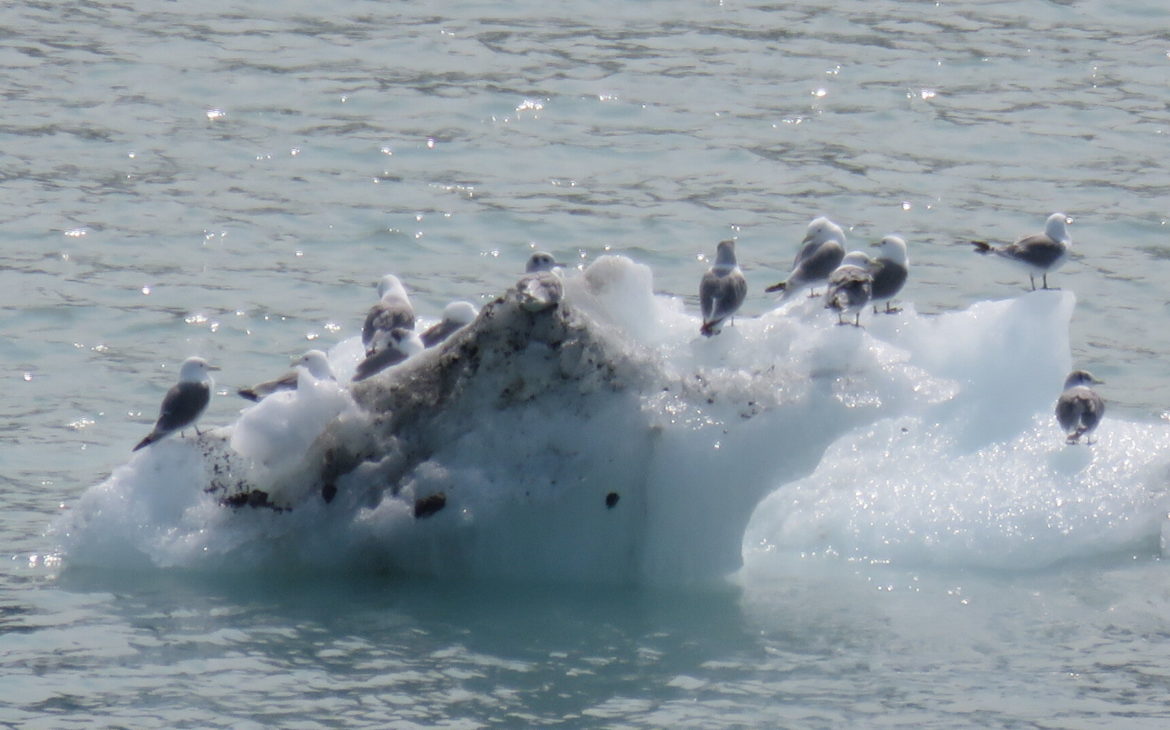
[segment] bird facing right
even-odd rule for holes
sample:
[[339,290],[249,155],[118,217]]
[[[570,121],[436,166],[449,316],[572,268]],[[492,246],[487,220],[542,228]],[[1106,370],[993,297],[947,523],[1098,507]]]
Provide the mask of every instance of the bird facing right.
[[1069,220],[1065,214],[1057,212],[1050,215],[1047,220],[1044,231],[1023,237],[1014,242],[1000,246],[994,246],[985,241],[971,241],[977,253],[984,254],[993,253],[1028,272],[1032,291],[1036,289],[1034,278],[1037,274],[1042,276],[1042,289],[1049,289],[1047,282],[1047,273],[1061,267],[1067,260],[1072,241],[1066,226]]
[[1066,443],[1071,444],[1079,443],[1081,436],[1085,436],[1087,445],[1093,443],[1091,435],[1097,427],[1105,411],[1103,399],[1089,386],[1104,383],[1085,370],[1075,370],[1068,375],[1064,384],[1064,390],[1058,399],[1055,410],[1057,421],[1066,435]]
[[885,313],[889,314],[896,313],[899,309],[891,306],[891,301],[900,291],[907,280],[909,263],[906,242],[898,236],[890,235],[871,245],[878,248],[878,255],[871,260],[872,289],[871,300],[874,304],[874,313],[878,313],[877,302],[886,301]]
[[191,357],[182,362],[178,383],[170,388],[164,396],[157,421],[152,431],[132,449],[136,451],[162,439],[176,431],[180,431],[191,425],[199,433],[196,422],[209,404],[213,383],[208,371],[220,370],[200,357]]

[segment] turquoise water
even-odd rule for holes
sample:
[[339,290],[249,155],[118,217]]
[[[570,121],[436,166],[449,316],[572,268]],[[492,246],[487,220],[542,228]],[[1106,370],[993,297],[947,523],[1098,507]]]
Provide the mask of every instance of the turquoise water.
[[1072,361],[1105,379],[1111,417],[1154,425],[1166,419],[1164,280],[1168,276],[1165,76],[1170,67],[1165,11],[1158,3],[1006,2],[962,8],[940,3],[783,4],[685,3],[468,4],[456,8],[351,1],[334,3],[44,4],[0,8],[5,209],[0,214],[0,351],[7,374],[0,442],[0,536],[8,561],[0,576],[0,721],[16,727],[657,726],[1159,726],[1165,721],[1166,597],[1158,540],[1082,539],[1040,568],[950,554],[943,561],[886,561],[808,553],[779,540],[765,559],[749,549],[746,568],[727,584],[666,588],[433,581],[390,574],[217,574],[164,570],[71,568],[46,528],[129,457],[182,357],[197,352],[226,367],[205,423],[229,424],[241,409],[227,389],[269,378],[308,346],[330,346],[355,333],[381,273],[399,273],[427,318],[455,297],[484,303],[509,286],[533,246],[585,264],[610,251],[651,266],[657,291],[696,311],[696,284],[716,241],[734,234],[751,288],[747,316],[773,308],[761,287],[782,277],[809,218],[829,214],[860,244],[894,231],[909,240],[913,270],[903,297],[928,316],[1020,294],[1026,283],[1015,269],[969,254],[968,238],[1008,239],[1037,229],[1054,209],[1073,216],[1074,259],[1051,280],[1078,295],[1070,333]]

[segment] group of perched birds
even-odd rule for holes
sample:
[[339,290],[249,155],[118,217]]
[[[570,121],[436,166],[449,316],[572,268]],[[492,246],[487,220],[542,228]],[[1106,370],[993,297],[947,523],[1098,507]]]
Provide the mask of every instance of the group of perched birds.
[[[356,382],[364,380],[429,348],[437,345],[478,317],[477,307],[466,301],[456,301],[446,305],[439,322],[419,333],[415,331],[416,315],[405,287],[397,276],[388,273],[377,283],[378,301],[367,311],[360,336],[366,355],[357,365],[352,380]],[[159,416],[151,433],[132,449],[139,450],[173,433],[192,427],[199,433],[196,423],[209,403],[214,384],[210,372],[221,369],[198,357],[190,357],[181,364],[178,383],[170,388],[163,399]],[[519,305],[531,313],[557,306],[564,294],[558,269],[562,266],[547,252],[536,252],[530,256],[523,275],[515,285]],[[290,363],[293,369],[278,378],[237,390],[239,396],[257,402],[279,391],[296,389],[302,368],[315,380],[334,380],[335,376],[325,353],[314,348]]]
[[[887,314],[898,311],[890,302],[901,290],[908,276],[909,264],[906,242],[898,236],[890,235],[873,244],[878,250],[873,258],[861,250],[846,253],[846,237],[843,229],[824,216],[810,222],[787,279],[764,289],[767,293],[781,292],[781,302],[806,289],[815,297],[814,286],[826,285],[825,306],[837,312],[839,324],[846,324],[844,316],[853,314],[853,325],[860,327],[860,313],[869,305],[884,302]],[[715,263],[704,275],[700,283],[701,335],[710,336],[720,333],[723,321],[730,319],[740,309],[747,295],[746,280],[736,261],[735,242],[729,240],[718,243]]]
[[[873,258],[861,250],[847,252],[845,231],[826,217],[819,217],[810,222],[787,279],[764,289],[767,293],[781,292],[781,303],[804,290],[825,285],[825,307],[837,313],[839,323],[860,327],[860,313],[872,304],[875,315],[883,301],[886,314],[901,311],[890,304],[908,279],[909,263],[906,241],[892,234],[871,245],[878,250]],[[360,335],[366,354],[355,370],[354,382],[363,380],[440,343],[475,319],[479,311],[468,301],[455,301],[446,306],[439,322],[419,334],[415,329],[416,315],[406,290],[399,278],[389,273],[378,282],[378,300],[367,312]],[[166,392],[154,430],[134,447],[136,451],[186,427],[193,427],[208,405],[213,385],[210,372],[219,369],[200,357],[190,357],[180,367],[179,382]],[[747,295],[747,282],[737,263],[734,240],[719,242],[714,263],[702,277],[699,293],[703,336],[715,336],[741,307]],[[977,253],[994,254],[1027,270],[1034,291],[1036,276],[1042,276],[1042,287],[1048,289],[1047,274],[1065,263],[1071,242],[1063,213],[1049,215],[1044,231],[1001,246],[973,240]],[[1104,402],[1090,386],[1101,382],[1082,369],[1070,373],[1056,407],[1057,418],[1070,444],[1085,436],[1088,443],[1104,412]],[[550,253],[538,252],[531,255],[515,288],[518,304],[527,311],[536,312],[556,306],[564,295],[558,263]],[[278,391],[296,389],[301,368],[316,380],[335,379],[326,354],[319,350],[309,350],[292,363],[293,370],[276,379],[238,390],[240,396],[256,402]]]
[[[849,324],[844,317],[853,314],[853,326],[860,327],[860,314],[871,304],[876,315],[878,302],[885,302],[885,313],[897,312],[890,302],[902,289],[908,277],[909,261],[906,242],[898,236],[890,235],[871,245],[878,249],[874,257],[861,250],[846,252],[846,237],[842,228],[825,217],[818,217],[809,224],[786,280],[767,287],[765,293],[781,292],[780,303],[806,288],[815,297],[814,286],[825,285],[824,307],[837,312],[838,324]],[[1057,212],[1048,217],[1043,231],[997,246],[984,241],[970,241],[977,253],[994,255],[1028,272],[1032,290],[1036,289],[1035,277],[1041,277],[1041,288],[1048,289],[1047,274],[1061,267],[1067,260],[1071,244],[1065,214]],[[737,263],[734,240],[717,243],[715,262],[700,280],[699,294],[702,322],[699,332],[705,336],[718,335],[725,321],[733,318],[746,299],[748,288],[746,280]],[[1069,374],[1056,407],[1057,420],[1071,445],[1084,436],[1088,444],[1104,412],[1104,401],[1090,386],[1102,382],[1081,369]]]
[[[890,235],[873,244],[878,250],[873,258],[860,249],[846,253],[846,237],[843,229],[824,216],[810,222],[787,279],[764,289],[769,293],[781,291],[781,303],[800,290],[822,284],[826,285],[825,306],[837,312],[839,324],[845,324],[844,315],[853,314],[855,326],[860,326],[860,313],[871,303],[886,302],[886,313],[898,312],[889,301],[900,292],[908,276],[909,261],[906,243],[901,237]],[[1048,218],[1043,232],[1026,236],[1005,245],[995,246],[985,241],[971,241],[977,253],[995,255],[1024,269],[1029,275],[1032,289],[1036,290],[1035,277],[1042,276],[1042,288],[1048,289],[1047,274],[1063,265],[1067,259],[1071,242],[1066,225],[1069,219],[1062,213],[1053,213]],[[715,263],[704,275],[700,283],[701,333],[707,336],[718,334],[722,324],[739,310],[748,294],[746,280],[736,261],[734,240],[718,243]]]

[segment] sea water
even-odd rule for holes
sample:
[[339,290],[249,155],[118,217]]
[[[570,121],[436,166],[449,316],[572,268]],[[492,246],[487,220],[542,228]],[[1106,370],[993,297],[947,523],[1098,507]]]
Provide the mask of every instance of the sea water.
[[[1170,59],[1158,3],[837,4],[643,3],[408,5],[216,2],[190,5],[64,3],[4,7],[4,210],[0,214],[0,300],[5,318],[0,531],[8,560],[0,578],[0,720],[17,727],[946,726],[1160,726],[1165,720],[1167,630],[1161,538],[1165,513],[1164,281],[1167,276],[1164,81]],[[569,463],[587,478],[603,469],[613,444],[658,427],[675,449],[632,484],[683,497],[604,537],[643,537],[636,564],[550,575],[582,534],[546,534],[535,570],[506,573],[490,551],[453,574],[443,563],[394,563],[394,498],[327,525],[290,513],[229,511],[184,488],[186,438],[173,438],[132,458],[183,358],[197,353],[224,367],[203,427],[248,432],[233,388],[273,377],[310,346],[340,353],[356,333],[380,274],[398,273],[427,322],[452,298],[487,304],[513,283],[532,249],[552,250],[578,278],[613,254],[650,273],[612,288],[609,303],[583,305],[623,355],[678,379],[701,374],[728,403],[759,387],[773,400],[753,418],[635,391],[643,416],[608,434],[593,421],[545,421],[550,441],[586,431]],[[863,315],[864,331],[838,327],[810,301],[779,310],[761,288],[784,277],[808,219],[825,213],[840,222],[857,248],[893,232],[909,241],[912,266],[901,315]],[[1011,240],[1059,209],[1072,217],[1073,259],[1049,280],[1063,291],[1031,294],[1018,270],[971,254],[967,239]],[[751,293],[738,322],[710,341],[697,337],[697,282],[721,238],[734,237]],[[1076,365],[1101,376],[1109,411],[1094,447],[1065,447],[1050,413],[1064,371]],[[802,395],[858,417],[785,420],[783,406]],[[504,453],[457,465],[490,473],[489,486],[525,472]],[[747,481],[756,491],[742,515],[716,496]],[[457,532],[453,509],[415,527]],[[671,529],[702,517],[712,533]]]

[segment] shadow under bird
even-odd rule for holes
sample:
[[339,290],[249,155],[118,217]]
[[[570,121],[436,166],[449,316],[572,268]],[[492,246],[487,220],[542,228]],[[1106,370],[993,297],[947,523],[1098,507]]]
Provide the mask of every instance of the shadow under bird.
[[528,312],[539,312],[557,306],[563,297],[563,283],[559,274],[555,269],[563,266],[551,254],[544,252],[534,252],[528,260],[525,269],[526,273],[517,281],[515,288],[518,293],[520,306]]
[[387,332],[396,328],[413,329],[415,324],[415,313],[404,286],[395,275],[387,274],[379,282],[378,287],[379,301],[369,309],[362,330],[362,342],[368,354],[372,353],[372,345],[376,332]]
[[457,331],[470,324],[478,315],[478,311],[470,302],[462,301],[456,301],[448,304],[444,309],[441,320],[421,333],[420,337],[425,347],[429,348],[441,343]]
[[853,251],[846,255],[839,266],[830,274],[825,299],[825,307],[837,311],[839,325],[847,324],[843,316],[852,313],[855,319],[853,326],[860,327],[860,313],[871,301],[873,279],[870,272],[871,260],[863,251]]
[[1085,370],[1074,370],[1066,379],[1063,392],[1058,399],[1055,410],[1057,421],[1066,435],[1066,443],[1071,444],[1078,443],[1081,437],[1085,435],[1087,444],[1093,443],[1091,435],[1099,424],[1105,410],[1104,401],[1090,386],[1104,383]]
[[1023,237],[1012,243],[996,246],[981,240],[970,241],[978,254],[994,254],[1027,271],[1029,276],[1032,290],[1036,290],[1035,276],[1042,275],[1042,289],[1049,289],[1047,282],[1047,273],[1059,269],[1067,260],[1071,245],[1071,238],[1067,229],[1068,218],[1065,214],[1057,212],[1050,215],[1047,219],[1044,231]]
[[304,368],[317,380],[334,380],[334,375],[326,355],[321,350],[309,350],[290,364],[293,369],[278,378],[249,387],[239,389],[237,393],[242,397],[257,402],[273,393],[283,390],[295,390],[298,386],[299,368]]
[[395,328],[387,332],[379,331],[375,337],[372,350],[358,365],[352,380],[358,382],[368,378],[423,351],[425,347],[418,334],[406,328]]
[[877,256],[871,258],[870,271],[872,278],[871,298],[874,314],[878,313],[877,303],[884,301],[886,314],[900,312],[900,308],[891,306],[891,301],[902,289],[908,277],[909,262],[906,243],[901,237],[890,235],[871,245],[878,248]]
[[700,282],[699,294],[702,319],[700,334],[710,337],[719,333],[724,320],[732,317],[741,307],[746,297],[747,289],[746,279],[737,264],[734,240],[726,240],[717,244],[716,258],[714,263],[703,276]]
[[[812,287],[827,280],[829,276],[841,263],[845,254],[846,237],[842,228],[825,217],[818,217],[809,224],[800,248],[794,260],[792,269],[786,280],[770,286],[764,290],[769,293],[783,291],[780,301],[784,301],[803,289]],[[810,292],[810,297],[815,296],[815,292]]]
[[195,424],[206,408],[209,402],[213,385],[209,372],[221,369],[198,357],[190,357],[183,362],[180,368],[179,381],[167,391],[162,402],[159,415],[153,430],[134,447],[133,452],[141,449],[189,426],[194,427],[197,434],[201,434]]

